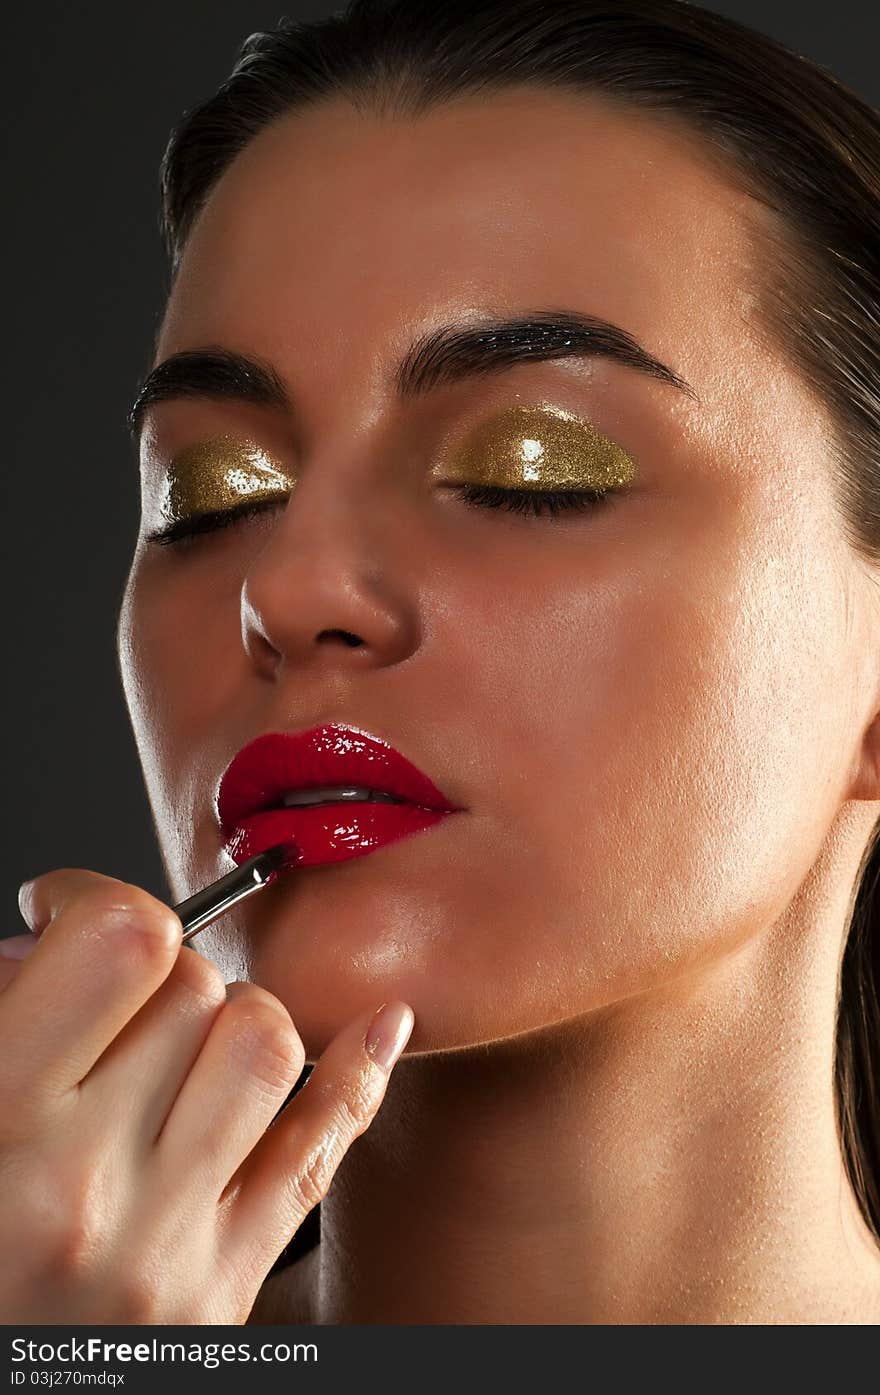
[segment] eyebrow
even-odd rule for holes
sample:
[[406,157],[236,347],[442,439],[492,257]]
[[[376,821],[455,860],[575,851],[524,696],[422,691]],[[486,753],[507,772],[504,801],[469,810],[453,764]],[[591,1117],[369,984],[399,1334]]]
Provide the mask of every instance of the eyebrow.
[[[447,324],[416,338],[401,358],[393,375],[393,385],[399,399],[415,398],[438,387],[480,375],[498,373],[520,363],[567,358],[608,358],[673,386],[700,402],[698,395],[686,381],[650,353],[625,330],[601,318],[578,312],[550,309],[508,318],[489,318],[466,324]],[[269,406],[291,414],[294,408],[293,398],[271,363],[220,345],[178,351],[151,369],[141,383],[126,420],[133,439],[139,439],[147,409],[158,402],[187,398],[230,401]]]

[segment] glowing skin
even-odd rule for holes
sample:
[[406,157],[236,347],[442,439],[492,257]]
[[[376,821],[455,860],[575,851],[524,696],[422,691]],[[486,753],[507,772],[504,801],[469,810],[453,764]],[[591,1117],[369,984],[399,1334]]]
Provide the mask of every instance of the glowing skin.
[[[467,811],[407,840],[266,890],[194,942],[232,978],[251,977],[287,1006],[313,1061],[346,1021],[393,996],[412,1004],[416,1026],[376,1119],[342,1163],[323,1206],[320,1250],[264,1287],[266,1320],[341,1322],[739,1322],[880,1320],[880,1261],[843,1176],[831,1091],[836,977],[849,892],[880,805],[880,585],[845,540],[831,482],[828,414],[763,330],[758,294],[768,258],[753,236],[771,214],[745,197],[671,119],[621,111],[565,93],[526,89],[457,101],[413,121],[358,113],[341,100],[276,122],[234,160],[196,220],[158,338],[156,363],[178,351],[221,344],[273,363],[296,410],[190,397],[150,408],[140,454],[143,524],[119,620],[121,670],[160,846],[175,900],[227,871],[211,806],[216,783],[235,752],[260,733],[344,720],[392,742]],[[610,359],[531,361],[398,400],[392,371],[411,341],[444,324],[563,305],[619,324],[695,388],[697,400]],[[190,447],[224,434],[255,443],[297,482],[289,501],[177,551],[150,543],[169,465]],[[598,508],[548,519],[477,508],[456,496],[459,481],[523,483],[525,440],[544,446],[541,484],[592,486],[607,464],[638,467]],[[210,491],[194,479],[189,504],[202,508]]]

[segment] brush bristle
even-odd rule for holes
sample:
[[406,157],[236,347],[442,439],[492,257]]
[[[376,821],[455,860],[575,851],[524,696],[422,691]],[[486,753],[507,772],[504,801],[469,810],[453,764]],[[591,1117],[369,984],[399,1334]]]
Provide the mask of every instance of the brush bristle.
[[262,856],[268,863],[268,868],[273,871],[278,871],[286,867],[295,866],[299,855],[298,845],[291,839],[283,843],[278,844],[266,850]]

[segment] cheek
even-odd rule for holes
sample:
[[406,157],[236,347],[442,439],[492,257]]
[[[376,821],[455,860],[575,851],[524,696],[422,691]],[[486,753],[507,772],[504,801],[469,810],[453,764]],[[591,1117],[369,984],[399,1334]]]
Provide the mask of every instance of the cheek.
[[[751,548],[718,530],[705,533],[714,543],[686,541],[661,559],[644,551],[638,564],[584,577],[571,568],[552,585],[519,590],[515,640],[510,636],[507,673],[502,662],[490,682],[506,699],[492,714],[508,755],[501,797],[524,862],[544,898],[544,919],[558,915],[560,935],[586,934],[596,954],[616,943],[645,969],[652,945],[661,962],[743,934],[779,912],[812,863],[833,810],[833,783],[839,763],[832,695],[840,684],[832,598],[804,605],[800,559],[765,546]],[[780,586],[782,568],[794,583]]]
[[137,557],[129,575],[120,612],[118,643],[123,685],[141,755],[148,773],[155,760],[171,771],[181,752],[187,752],[187,765],[204,742],[212,720],[229,709],[235,654],[242,648],[236,624],[238,610],[220,602],[217,591],[181,577],[169,578],[166,568],[153,567],[148,559]]

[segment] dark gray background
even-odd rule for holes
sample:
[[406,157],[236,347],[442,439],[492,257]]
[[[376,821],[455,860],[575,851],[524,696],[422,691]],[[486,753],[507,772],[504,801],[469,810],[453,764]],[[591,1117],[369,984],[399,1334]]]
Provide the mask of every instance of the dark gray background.
[[[20,882],[58,866],[82,866],[131,881],[169,899],[116,667],[114,635],[118,608],[138,525],[137,464],[123,421],[137,382],[145,368],[166,290],[166,272],[158,228],[158,166],[168,133],[185,109],[206,97],[227,76],[243,38],[283,17],[315,19],[343,5],[217,0],[155,0],[148,5],[84,6],[45,1],[4,21],[7,143],[3,226],[6,239],[7,349],[4,382],[3,554],[6,631],[6,813],[2,841],[2,935],[24,931],[15,900]],[[880,9],[875,0],[842,0],[820,5],[798,0],[731,0],[706,6],[754,25],[824,65],[869,101],[880,106]]]

